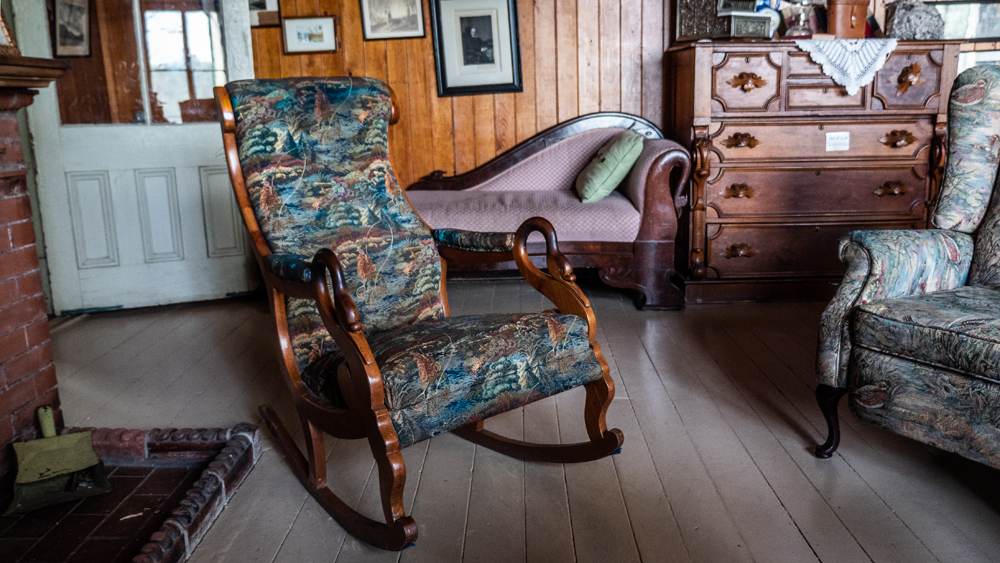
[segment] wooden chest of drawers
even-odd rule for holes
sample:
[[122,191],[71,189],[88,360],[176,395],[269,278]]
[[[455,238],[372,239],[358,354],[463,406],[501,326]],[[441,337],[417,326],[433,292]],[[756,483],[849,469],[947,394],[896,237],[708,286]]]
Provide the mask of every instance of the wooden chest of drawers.
[[691,146],[695,167],[677,243],[677,269],[685,275],[687,302],[829,298],[845,270],[837,255],[837,242],[844,233],[858,229],[923,229],[943,171],[948,92],[957,72],[958,42],[901,41],[873,82],[853,95],[824,75],[819,65],[791,41],[720,41],[679,44],[666,52],[666,136]]

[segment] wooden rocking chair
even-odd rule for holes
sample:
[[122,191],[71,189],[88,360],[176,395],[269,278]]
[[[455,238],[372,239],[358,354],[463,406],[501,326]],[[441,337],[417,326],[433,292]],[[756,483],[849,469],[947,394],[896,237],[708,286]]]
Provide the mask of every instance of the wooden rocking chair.
[[[399,119],[388,87],[375,79],[346,77],[237,81],[215,89],[230,177],[266,283],[278,333],[283,371],[305,432],[306,452],[302,452],[271,407],[264,405],[259,409],[300,481],[325,510],[352,535],[379,548],[399,550],[416,540],[418,527],[405,513],[402,496],[406,474],[401,448],[449,430],[472,442],[520,459],[558,463],[592,461],[617,451],[625,440],[620,430],[606,428],[605,415],[614,395],[614,385],[595,337],[595,318],[588,300],[578,288],[570,264],[559,251],[553,227],[543,218],[531,218],[514,233],[482,233],[444,229],[431,231],[416,214],[392,173],[388,158],[388,125]],[[462,262],[515,261],[524,278],[558,307],[544,313],[449,316],[443,257]],[[483,429],[483,419],[580,385],[586,388],[584,420],[591,441],[577,444],[535,444],[508,439]],[[322,431],[342,439],[368,439],[378,467],[385,523],[360,515],[328,489]],[[547,274],[530,262],[525,244],[530,233],[540,232],[547,243]]]

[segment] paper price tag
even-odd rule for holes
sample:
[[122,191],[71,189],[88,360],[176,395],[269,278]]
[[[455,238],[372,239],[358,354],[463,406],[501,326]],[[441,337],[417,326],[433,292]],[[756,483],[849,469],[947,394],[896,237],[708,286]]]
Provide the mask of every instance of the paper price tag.
[[840,132],[830,132],[826,133],[826,151],[846,151],[850,150],[850,132],[846,131]]

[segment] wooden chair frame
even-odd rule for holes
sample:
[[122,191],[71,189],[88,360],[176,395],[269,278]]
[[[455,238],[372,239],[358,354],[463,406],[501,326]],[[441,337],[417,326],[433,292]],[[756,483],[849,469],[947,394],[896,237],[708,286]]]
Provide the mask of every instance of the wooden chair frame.
[[[317,252],[311,264],[311,284],[298,284],[272,275],[264,265],[264,258],[271,253],[258,226],[244,182],[235,136],[236,126],[231,100],[224,86],[215,87],[228,170],[243,219],[253,241],[254,252],[265,281],[270,304],[277,326],[279,346],[283,361],[279,363],[298,412],[305,437],[306,451],[302,451],[270,405],[261,405],[260,412],[298,478],[313,497],[345,530],[363,541],[383,549],[399,550],[416,541],[417,527],[412,517],[405,515],[403,497],[406,469],[395,430],[389,417],[380,370],[362,330],[360,314],[347,286],[341,265],[334,252],[326,248]],[[536,217],[524,222],[515,234],[512,252],[474,252],[438,247],[442,258],[459,263],[485,263],[513,260],[528,283],[554,303],[558,311],[586,319],[590,344],[603,370],[603,378],[586,384],[585,424],[590,441],[573,444],[539,444],[510,439],[485,430],[481,420],[452,431],[462,438],[513,457],[531,461],[566,463],[589,461],[614,453],[624,442],[621,430],[607,428],[605,417],[616,390],[596,337],[596,322],[590,303],[576,284],[570,262],[559,252],[555,233],[549,221]],[[285,308],[285,296],[315,300],[324,324],[346,358],[336,376],[348,408],[338,408],[314,396],[303,383],[293,355]],[[384,523],[364,516],[343,502],[327,486],[326,458],[322,432],[344,439],[368,439],[379,473]],[[532,232],[540,232],[545,238],[548,273],[543,272],[529,259],[527,241]],[[442,260],[441,290],[446,315],[450,316],[446,287],[446,262]],[[398,107],[393,96],[391,125],[398,121]]]

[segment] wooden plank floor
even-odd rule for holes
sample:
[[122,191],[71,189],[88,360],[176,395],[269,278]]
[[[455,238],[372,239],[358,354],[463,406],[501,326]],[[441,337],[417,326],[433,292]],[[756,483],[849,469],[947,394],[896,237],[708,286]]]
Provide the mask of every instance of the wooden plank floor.
[[[826,426],[813,400],[815,339],[822,303],[701,305],[678,312],[637,312],[625,295],[595,283],[584,287],[594,302],[601,343],[618,387],[608,423],[623,430],[627,439],[620,455],[585,464],[562,465],[519,462],[446,434],[404,449],[408,473],[404,501],[421,529],[416,545],[399,553],[374,550],[346,535],[300,487],[267,432],[261,461],[192,556],[192,562],[563,562],[631,562],[635,561],[758,562],[971,562],[1000,560],[1000,472],[927,447],[855,421],[844,408],[843,446],[831,460],[817,460],[809,452]],[[138,428],[230,426],[242,421],[261,423],[255,407],[269,401],[295,431],[291,402],[278,375],[274,329],[263,301],[236,301],[87,316],[55,327],[53,337],[63,407],[68,424]],[[582,390],[575,390],[489,420],[487,427],[519,439],[572,442],[584,439]],[[336,493],[373,517],[380,516],[377,473],[366,442],[328,439],[329,479]],[[449,288],[453,314],[541,310],[549,304],[523,282],[453,282]]]

